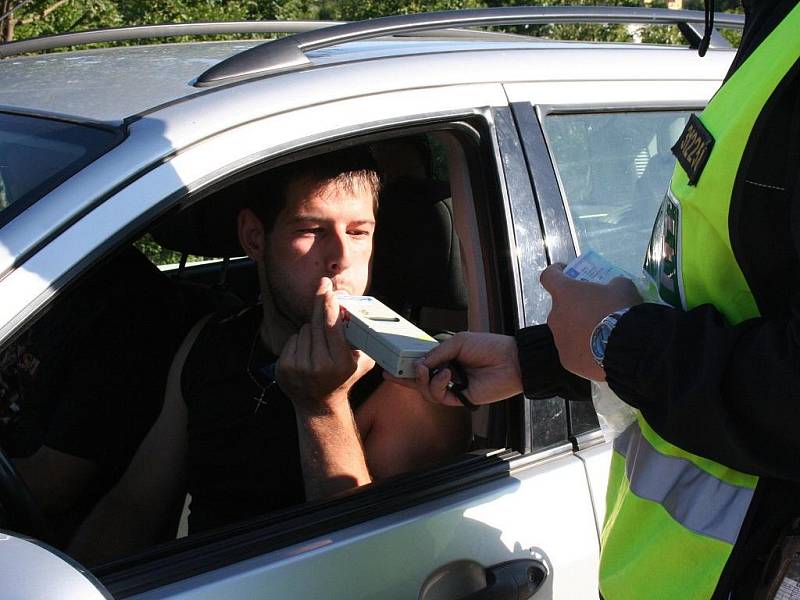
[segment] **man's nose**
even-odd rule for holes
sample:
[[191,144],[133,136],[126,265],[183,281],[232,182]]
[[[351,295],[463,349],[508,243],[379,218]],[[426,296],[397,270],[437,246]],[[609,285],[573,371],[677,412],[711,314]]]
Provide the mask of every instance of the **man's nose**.
[[350,240],[346,232],[338,232],[338,231],[328,236],[327,261],[327,269],[332,273],[339,273],[350,267],[351,253],[349,244]]

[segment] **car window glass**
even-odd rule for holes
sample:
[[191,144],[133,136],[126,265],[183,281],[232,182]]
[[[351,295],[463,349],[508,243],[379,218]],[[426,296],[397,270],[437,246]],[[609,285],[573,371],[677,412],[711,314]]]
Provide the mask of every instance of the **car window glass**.
[[0,113],[0,225],[42,196],[121,140],[121,133],[115,130],[41,118]]
[[670,150],[685,125],[689,113],[680,111],[653,111],[549,115],[543,122],[580,251],[584,252],[591,248],[605,256],[615,264],[633,274],[639,273],[658,207],[666,191],[675,162]]
[[[92,566],[159,542],[252,519],[304,502],[304,488],[292,405],[262,371],[277,359],[256,337],[263,314],[259,300],[259,262],[242,258],[236,228],[241,209],[274,200],[272,171],[265,171],[211,193],[180,212],[169,213],[124,250],[87,272],[53,302],[45,314],[7,347],[0,347],[0,445],[19,471],[50,531],[40,537]],[[384,176],[376,218],[382,225],[364,259],[373,265],[369,293],[435,336],[467,328],[467,296],[459,259],[459,243],[454,226],[445,148],[432,146],[429,136],[421,134],[378,141],[360,147]],[[147,433],[161,412],[169,367],[192,326],[211,313],[215,314],[191,344],[179,379],[187,416],[183,434],[189,447],[185,475],[179,461],[164,471],[174,483],[186,478],[186,487],[152,495],[159,500],[146,510],[102,502],[118,482],[135,482],[134,489],[150,489],[149,469],[127,473]],[[451,461],[470,449],[470,418],[466,409],[447,409],[413,422],[431,406],[420,399],[416,410],[388,413],[374,430],[414,432],[414,444],[365,437],[365,447],[380,449],[370,460],[370,471],[378,479]],[[355,385],[349,398],[357,420],[383,407],[407,406],[412,397],[394,403],[381,400],[390,397],[385,390],[369,405],[383,380],[377,369]],[[119,534],[116,545],[106,544],[107,514],[120,523],[156,523],[143,542]],[[325,244],[322,225],[292,233],[295,244]],[[56,458],[62,462],[58,496],[43,464]],[[0,526],[25,531],[17,515],[0,513]],[[188,254],[231,258],[172,266]],[[283,267],[283,280],[317,277]],[[158,447],[164,465],[174,449],[165,441]],[[352,257],[359,242],[360,231],[352,234]],[[419,251],[404,255],[404,247]],[[372,215],[371,199],[365,209]]]

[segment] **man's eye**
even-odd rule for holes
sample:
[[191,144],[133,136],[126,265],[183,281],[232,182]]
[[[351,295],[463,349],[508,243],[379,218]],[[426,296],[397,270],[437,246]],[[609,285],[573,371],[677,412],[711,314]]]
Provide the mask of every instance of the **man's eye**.
[[300,228],[299,233],[303,235],[319,235],[323,233],[324,232],[323,228],[319,227],[315,227],[313,228],[307,228],[301,229]]

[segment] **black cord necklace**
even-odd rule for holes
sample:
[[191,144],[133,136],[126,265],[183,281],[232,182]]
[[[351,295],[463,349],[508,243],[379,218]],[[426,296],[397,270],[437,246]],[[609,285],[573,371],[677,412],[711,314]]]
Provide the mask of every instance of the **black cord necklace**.
[[266,386],[262,385],[256,376],[251,372],[251,366],[257,342],[260,336],[260,325],[256,330],[245,366],[247,375],[256,386],[261,390],[260,394],[253,397],[255,404],[253,414],[256,414],[261,406],[269,403],[269,399],[265,399],[267,392],[277,383],[275,377],[275,368],[277,363],[275,362],[259,370],[259,373],[264,374],[269,382]]

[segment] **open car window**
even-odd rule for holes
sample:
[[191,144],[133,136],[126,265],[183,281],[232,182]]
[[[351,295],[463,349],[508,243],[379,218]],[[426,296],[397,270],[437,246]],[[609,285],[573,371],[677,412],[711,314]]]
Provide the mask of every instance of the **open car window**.
[[[259,363],[267,354],[255,337],[262,315],[258,260],[243,258],[236,232],[238,213],[245,207],[274,200],[269,169],[223,185],[180,210],[166,215],[133,244],[80,277],[33,326],[3,352],[7,389],[3,442],[50,524],[43,539],[72,552],[72,539],[108,494],[123,481],[151,427],[160,421],[171,362],[188,334],[199,320],[212,313],[213,326],[197,335],[199,351],[187,350],[187,369],[180,376],[185,405],[186,470],[167,472],[179,493],[132,512],[156,511],[159,522],[147,539],[95,556],[75,554],[91,567],[191,534],[222,530],[304,503],[303,473],[298,459],[295,418],[289,400],[254,403],[271,384],[261,370],[277,357]],[[441,132],[379,138],[364,145],[383,175],[377,207],[370,293],[432,335],[443,336],[469,328],[470,286],[485,285],[461,259],[467,253],[484,261],[477,238],[465,254],[458,233],[477,230],[463,190],[472,185],[463,151],[454,134]],[[398,469],[384,468],[388,458],[375,457],[369,467],[390,477],[436,467],[458,458],[470,449],[470,417],[464,408],[450,409],[456,427],[427,434],[434,447],[410,460],[398,455]],[[358,392],[352,405],[366,448],[370,448],[369,402],[381,382],[379,371]],[[43,502],[49,492],[41,445],[56,452],[69,485],[52,503]],[[133,524],[132,513],[112,512],[112,522]],[[149,475],[158,469],[149,461],[144,484],[123,489],[150,489]],[[457,224],[453,187],[459,190],[462,216]],[[162,465],[176,448],[169,445],[157,454]],[[420,446],[427,418],[412,433]],[[400,414],[392,422],[395,428],[409,427]],[[103,534],[88,543],[101,545],[113,537]],[[188,255],[217,259],[183,263]],[[408,156],[418,151],[421,159],[409,165]],[[224,345],[217,333],[229,344],[220,356],[213,354]],[[451,173],[457,173],[458,184],[451,186]],[[455,170],[451,161],[465,162]],[[487,439],[484,430],[475,439]]]

